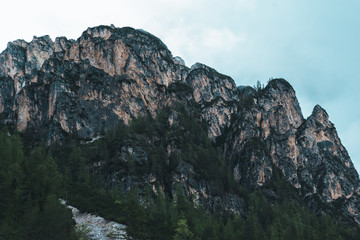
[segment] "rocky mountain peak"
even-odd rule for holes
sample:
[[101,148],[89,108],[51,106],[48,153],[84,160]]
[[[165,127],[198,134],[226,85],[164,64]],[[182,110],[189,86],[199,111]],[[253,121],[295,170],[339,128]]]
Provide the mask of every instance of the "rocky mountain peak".
[[101,25],[103,26],[94,27],[92,28],[88,28],[83,34],[85,33],[89,35],[94,38],[100,37],[106,40],[110,38],[113,33],[113,30],[115,30],[115,28],[110,26],[111,27],[107,26]]
[[3,51],[0,55],[0,75],[7,76],[11,77],[14,81],[14,86],[16,94],[17,94],[28,84],[29,80],[29,76],[34,71],[40,70],[44,62],[49,59],[52,55],[54,51],[53,42],[50,37],[47,35],[40,37],[34,37],[31,42],[27,42],[23,40],[17,40],[11,43],[9,43],[7,49]]
[[16,46],[19,46],[25,48],[27,44],[28,43],[24,40],[22,39],[19,39],[15,40],[11,42],[10,41],[7,45],[7,49],[10,49]]
[[295,90],[292,87],[286,80],[282,79],[274,79],[269,81],[266,87],[262,91],[257,100],[259,104],[267,111],[272,110],[275,118],[276,112],[281,112],[286,114],[280,114],[283,116],[287,116],[286,121],[282,121],[282,124],[286,122],[292,126],[297,128],[302,124],[304,120],[300,106],[296,96]]
[[325,109],[323,109],[320,105],[316,105],[314,108],[310,117],[315,120],[319,123],[323,125],[323,126],[330,127],[334,127],[332,123],[329,121],[329,117]]
[[282,78],[274,78],[276,79],[271,79],[268,83],[266,87],[267,88],[271,88],[276,89],[280,91],[290,91],[295,92],[295,91],[292,86],[291,86],[289,82]]
[[191,70],[198,69],[212,69],[210,67],[206,66],[206,65],[199,62],[197,62],[191,66]]
[[192,90],[192,94],[193,100],[200,106],[202,119],[208,126],[208,134],[211,139],[214,139],[222,134],[225,128],[229,126],[232,114],[236,112],[237,108],[236,102],[238,101],[239,97],[235,82],[232,78],[223,74],[219,73],[214,69],[201,63],[195,63],[187,73],[185,82]]
[[36,37],[38,36],[33,36],[33,38],[31,42],[33,43],[37,42],[38,44],[47,45],[52,45],[53,43],[53,42],[50,36],[48,35],[43,35],[45,36]]
[[[158,38],[143,30],[136,30],[129,27],[99,26],[87,29],[77,40],[70,40],[64,37],[56,38],[54,42],[48,36],[36,37],[29,43],[22,40],[18,40],[8,44],[8,48],[0,54],[0,112],[6,116],[6,122],[11,123],[21,132],[29,131],[33,137],[44,139],[50,144],[59,140],[68,134],[75,133],[82,139],[95,139],[122,123],[129,124],[133,118],[147,115],[155,118],[160,110],[166,107],[173,108],[181,103],[190,111],[196,111],[198,118],[212,142],[220,149],[236,181],[251,188],[260,188],[271,182],[275,172],[280,172],[287,181],[306,199],[312,204],[316,197],[327,206],[331,206],[341,200],[340,204],[346,217],[360,221],[359,178],[350,158],[325,110],[317,105],[309,118],[304,119],[293,87],[284,79],[271,79],[265,88],[237,87],[233,79],[204,64],[197,63],[188,69],[182,59],[173,56],[164,43]],[[204,198],[209,196],[202,188],[191,190]],[[182,163],[188,169],[194,168],[188,163]],[[178,118],[174,116],[171,120],[171,125]],[[169,156],[172,150],[169,142]],[[136,148],[139,153],[145,151]]]
[[173,58],[173,59],[175,63],[176,64],[184,66],[186,66],[185,62],[181,57],[177,56]]

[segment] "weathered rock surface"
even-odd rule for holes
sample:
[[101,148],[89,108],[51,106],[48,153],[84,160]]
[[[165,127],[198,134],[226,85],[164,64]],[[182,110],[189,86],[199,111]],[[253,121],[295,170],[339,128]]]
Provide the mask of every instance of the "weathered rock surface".
[[76,224],[76,228],[84,233],[89,239],[94,240],[120,240],[127,239],[126,226],[122,224],[115,222],[106,220],[103,218],[92,214],[81,212],[76,208],[70,205],[66,205],[66,202],[63,200],[61,200],[62,204],[64,205],[72,211],[73,218]]
[[310,202],[313,202],[315,198],[320,198],[322,202],[329,206],[341,206],[343,214],[359,223],[359,177],[353,165],[345,148],[341,143],[334,126],[329,120],[326,111],[318,105],[314,108],[312,115],[307,120],[303,118],[294,90],[287,82],[281,79],[276,79],[269,82],[266,88],[256,91],[252,89],[244,89],[240,90],[241,99],[235,119],[229,128],[224,145],[224,151],[227,157],[232,161],[235,180],[252,187],[260,187],[271,180],[274,167],[278,168],[291,184],[298,189],[302,196]]
[[[265,89],[256,91],[252,89],[246,89],[240,90],[240,95],[244,95],[239,103],[239,109],[236,115],[235,120],[229,128],[229,133],[225,142],[225,151],[228,157],[235,164],[234,173],[236,179],[245,181],[248,185],[257,186],[261,186],[267,181],[271,179],[273,164],[282,170],[284,174],[293,185],[298,188],[300,187],[296,173],[297,159],[299,150],[295,140],[297,128],[302,124],[303,118],[298,102],[295,96],[295,92],[289,84],[283,80],[272,80]],[[247,181],[248,178],[253,180]]]
[[[200,65],[191,69],[187,68],[178,58],[173,58],[166,46],[156,37],[144,31],[138,31],[131,28],[116,28],[104,26],[89,29],[77,40],[68,40],[64,37],[56,38],[55,43],[47,36],[35,38],[29,44],[21,39],[8,44],[8,48],[0,54],[0,76],[2,80],[0,111],[9,115],[7,121],[16,124],[19,131],[32,130],[36,136],[46,138],[50,143],[69,133],[76,131],[80,137],[87,138],[96,136],[112,128],[120,122],[128,123],[131,119],[140,115],[150,114],[154,117],[160,108],[181,101],[200,101],[203,106],[204,118],[210,124],[209,133],[211,137],[220,136],[222,129],[226,126],[234,107],[229,108],[225,106],[230,101],[237,99],[232,90],[236,88],[233,80],[204,65]],[[198,86],[193,92],[192,86]]]
[[[9,43],[7,49],[0,54],[0,111],[8,124],[12,124],[21,132],[29,131],[36,138],[45,139],[48,143],[52,143],[71,133],[75,133],[82,139],[94,139],[112,129],[120,123],[128,124],[131,119],[148,114],[155,118],[158,111],[167,106],[173,106],[180,102],[200,113],[199,120],[203,122],[209,137],[221,149],[223,155],[231,165],[234,180],[253,188],[259,188],[271,181],[274,171],[278,169],[310,205],[318,197],[326,206],[340,208],[344,217],[360,223],[360,186],[359,177],[325,110],[316,105],[311,116],[304,120],[293,88],[283,79],[271,80],[264,89],[254,89],[250,87],[237,87],[232,79],[207,66],[197,63],[189,69],[181,58],[173,56],[164,44],[158,38],[143,30],[101,26],[88,29],[76,40],[69,40],[64,37],[56,38],[54,42],[48,36],[36,37],[30,42],[19,40]],[[219,203],[234,213],[242,207],[241,199],[230,194],[223,196],[217,201],[210,183],[193,179],[192,165],[180,164],[177,170],[180,174],[172,174],[173,182],[179,181],[189,194],[193,194],[198,202],[211,210]],[[147,157],[146,152],[129,141],[119,145],[119,159],[126,160],[129,150],[138,161],[146,161]],[[147,177],[149,183],[156,182],[156,175]],[[177,121],[174,113],[169,119],[170,125]]]
[[200,63],[196,63],[192,67],[186,78],[186,83],[192,90],[193,99],[200,106],[202,118],[208,126],[208,136],[212,139],[221,135],[225,127],[228,127],[231,121],[231,116],[236,110],[236,103],[238,99],[237,89],[233,80],[229,77],[218,73],[213,69]]

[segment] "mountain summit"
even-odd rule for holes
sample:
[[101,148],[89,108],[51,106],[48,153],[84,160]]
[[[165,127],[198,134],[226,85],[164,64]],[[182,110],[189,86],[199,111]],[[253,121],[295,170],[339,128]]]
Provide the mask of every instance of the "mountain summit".
[[[360,180],[352,162],[325,110],[317,104],[309,117],[304,120],[294,89],[285,79],[271,79],[265,88],[237,87],[233,79],[205,65],[198,63],[189,68],[179,57],[174,57],[162,41],[148,32],[127,27],[99,26],[87,29],[76,41],[61,37],[52,40],[49,36],[36,37],[30,42],[19,40],[10,43],[0,55],[0,109],[4,122],[22,132],[51,144],[56,143],[70,134],[74,134],[85,142],[97,139],[121,124],[128,125],[135,119],[146,116],[156,118],[162,109],[172,109],[166,120],[169,128],[180,121],[178,106],[182,105],[188,113],[200,122],[211,142],[224,159],[236,183],[252,189],[264,189],[278,173],[293,186],[299,197],[318,212],[330,211],[339,212],[342,218],[360,224]],[[175,194],[175,184],[180,184],[184,190],[207,209],[214,210],[216,203],[230,212],[243,212],[242,198],[232,193],[218,194],[218,190],[211,180],[214,176],[210,176],[206,179],[198,179],[191,163],[180,160],[173,170],[169,170],[166,182],[153,172],[146,173],[140,182],[152,186],[159,185],[171,194]],[[139,162],[147,162],[147,153],[134,139],[118,143],[115,148],[120,159],[129,153]],[[177,152],[176,140],[169,137],[164,144],[166,152],[164,161],[171,163],[171,156]],[[108,182],[128,183],[130,188],[136,185],[130,175],[122,176],[116,171]],[[94,172],[104,164],[93,165]],[[277,199],[276,191],[268,194]]]

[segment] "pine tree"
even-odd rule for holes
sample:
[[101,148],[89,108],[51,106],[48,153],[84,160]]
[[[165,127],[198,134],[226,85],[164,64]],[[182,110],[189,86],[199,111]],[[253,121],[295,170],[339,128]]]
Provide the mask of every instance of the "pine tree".
[[193,232],[191,232],[187,224],[187,221],[184,219],[180,219],[177,223],[177,227],[175,230],[175,235],[173,236],[173,240],[194,240],[196,239]]

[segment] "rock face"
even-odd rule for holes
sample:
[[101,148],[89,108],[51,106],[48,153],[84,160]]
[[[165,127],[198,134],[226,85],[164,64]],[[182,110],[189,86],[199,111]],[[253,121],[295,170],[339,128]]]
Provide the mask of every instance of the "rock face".
[[296,169],[298,164],[299,145],[296,142],[296,136],[297,128],[303,123],[303,117],[293,89],[286,81],[280,79],[271,81],[265,89],[256,91],[252,89],[247,88],[240,91],[240,95],[242,99],[239,103],[239,108],[234,121],[229,128],[230,132],[226,135],[225,150],[226,154],[231,161],[235,163],[234,174],[236,179],[243,181],[252,186],[262,186],[267,180],[271,179],[273,164],[282,170],[284,174],[293,185],[298,188],[300,187]]
[[186,84],[191,88],[193,100],[198,104],[201,110],[202,118],[208,126],[208,136],[212,139],[221,135],[225,127],[229,125],[231,121],[231,115],[237,110],[236,103],[238,100],[237,88],[233,80],[229,77],[218,73],[213,69],[200,63],[196,63],[192,67],[186,78]]
[[274,167],[280,170],[285,177],[299,192],[306,199],[311,202],[318,198],[329,206],[341,206],[343,214],[359,223],[359,209],[360,205],[359,198],[359,177],[345,148],[341,143],[334,126],[329,120],[327,112],[318,105],[314,107],[313,113],[308,119],[304,119],[293,89],[284,79],[276,79],[269,82],[266,88],[257,90],[246,88],[240,90],[240,100],[238,110],[232,123],[229,127],[224,146],[224,152],[227,158],[231,160],[235,179],[240,182],[252,187],[260,187],[271,180]]
[[[280,171],[310,205],[318,199],[330,208],[340,208],[344,217],[360,223],[359,177],[325,110],[315,105],[312,115],[304,120],[294,90],[289,83],[282,79],[271,80],[265,88],[237,87],[232,79],[199,62],[188,68],[180,57],[173,58],[172,54],[158,38],[142,30],[101,26],[88,29],[76,40],[69,40],[64,37],[56,38],[54,42],[47,36],[35,37],[30,43],[20,40],[9,43],[7,49],[0,54],[0,110],[6,122],[13,125],[21,132],[30,132],[32,136],[45,140],[50,144],[71,133],[75,133],[82,139],[95,139],[121,123],[128,124],[132,118],[145,115],[155,116],[162,108],[180,103],[199,112],[199,120],[205,125],[208,136],[218,147],[232,169],[234,180],[251,188],[261,188],[271,180],[275,171]],[[192,166],[182,165],[178,170],[181,174],[177,177],[188,193],[198,197],[200,204],[212,206],[217,200],[203,197],[209,193],[205,182],[192,181]],[[133,151],[142,159],[146,159],[146,153],[134,146],[123,143],[120,147],[120,157],[127,158],[121,152]],[[241,200],[229,194],[223,197],[222,202],[233,202],[225,205],[234,212],[241,204]],[[170,124],[176,121],[176,112],[169,119]],[[149,175],[149,183],[155,177]]]

